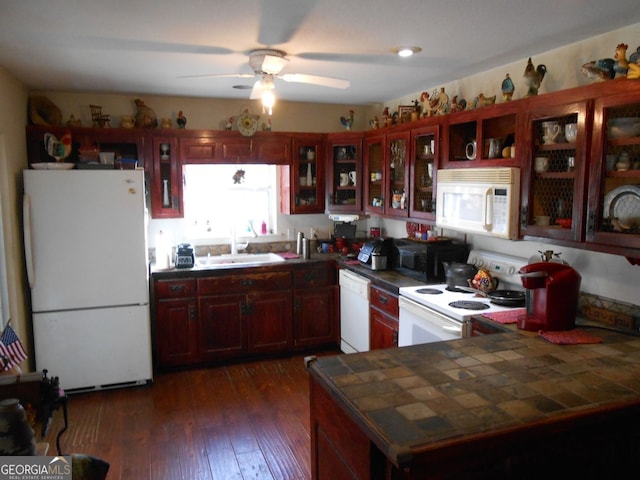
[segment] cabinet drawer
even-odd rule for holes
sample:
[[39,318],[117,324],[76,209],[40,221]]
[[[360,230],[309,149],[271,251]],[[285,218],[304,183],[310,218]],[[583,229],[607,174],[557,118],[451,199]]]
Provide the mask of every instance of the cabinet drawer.
[[325,262],[313,265],[306,265],[298,266],[294,271],[294,289],[300,289],[328,286],[335,284],[335,267],[329,262]]
[[387,313],[393,317],[397,318],[399,315],[398,296],[378,287],[372,285],[370,288],[370,305],[375,307]]
[[262,292],[287,289],[291,289],[292,283],[290,271],[277,271],[252,274],[239,274],[198,279],[198,290],[201,295],[224,293],[248,292],[257,290]]
[[196,295],[196,279],[181,279],[179,280],[159,280],[155,281],[155,295],[157,299],[192,297]]

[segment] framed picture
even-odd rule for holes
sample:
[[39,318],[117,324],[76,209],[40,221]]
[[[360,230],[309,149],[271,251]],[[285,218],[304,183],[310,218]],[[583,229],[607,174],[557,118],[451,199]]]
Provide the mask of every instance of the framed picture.
[[398,107],[399,121],[399,123],[403,123],[410,122],[411,120],[411,113],[416,111],[416,109],[414,105],[402,105]]

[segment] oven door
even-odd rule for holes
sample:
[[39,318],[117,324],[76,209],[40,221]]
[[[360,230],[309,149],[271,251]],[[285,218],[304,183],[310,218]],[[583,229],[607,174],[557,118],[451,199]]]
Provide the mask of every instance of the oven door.
[[449,317],[400,295],[399,300],[399,320],[398,347],[457,339],[462,338],[462,323],[452,319]]

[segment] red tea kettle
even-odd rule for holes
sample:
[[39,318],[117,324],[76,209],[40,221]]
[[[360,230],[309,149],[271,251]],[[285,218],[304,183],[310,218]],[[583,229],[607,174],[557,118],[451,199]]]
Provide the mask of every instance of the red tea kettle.
[[580,274],[568,265],[554,262],[540,262],[524,266],[520,270],[522,284],[526,290],[525,295],[526,314],[520,317],[517,322],[517,327],[524,330],[535,331],[541,330],[548,331],[560,331],[574,329],[581,279]]

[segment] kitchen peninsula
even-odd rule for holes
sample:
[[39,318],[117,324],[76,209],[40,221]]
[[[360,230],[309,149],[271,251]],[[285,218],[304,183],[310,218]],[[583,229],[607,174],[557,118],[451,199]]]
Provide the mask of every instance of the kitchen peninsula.
[[640,441],[640,338],[597,329],[588,331],[602,339],[602,343],[560,346],[546,341],[535,333],[519,331],[445,342],[331,357],[309,358],[313,478],[402,479],[447,478],[539,478],[564,474],[574,478],[620,478],[621,474],[639,466]]

